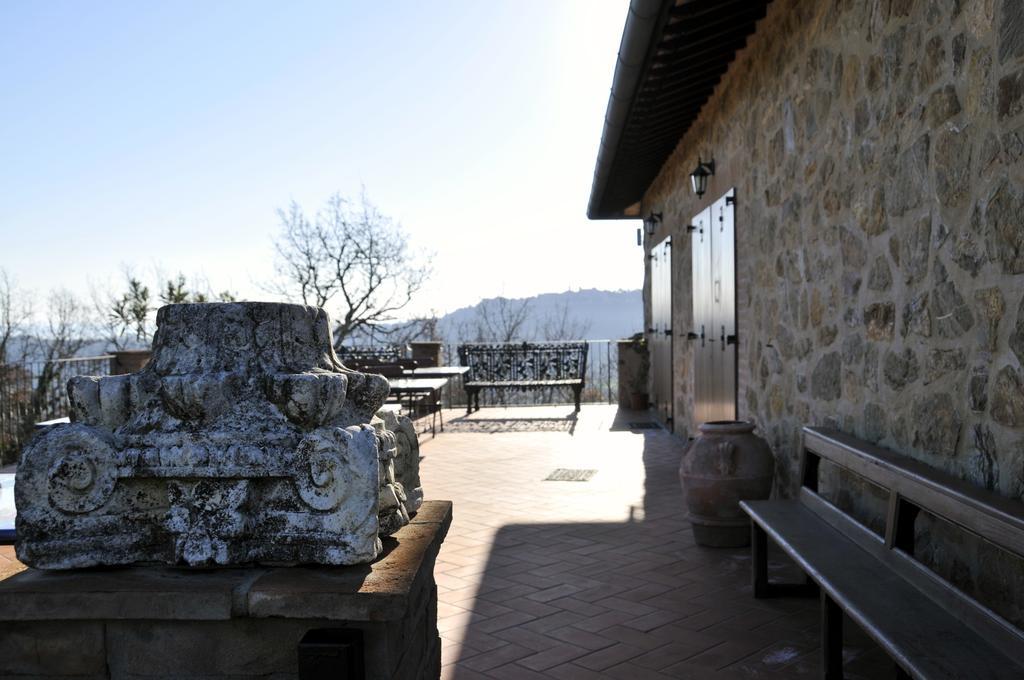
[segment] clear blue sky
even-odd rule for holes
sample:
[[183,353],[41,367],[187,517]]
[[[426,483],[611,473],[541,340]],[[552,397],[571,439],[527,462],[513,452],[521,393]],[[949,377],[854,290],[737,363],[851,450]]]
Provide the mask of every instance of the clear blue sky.
[[362,185],[379,208],[402,222],[416,244],[434,250],[434,279],[415,310],[447,311],[491,295],[523,296],[572,288],[636,288],[642,281],[642,262],[631,222],[588,222],[585,211],[616,53],[628,4],[626,0],[560,0],[344,2],[333,0],[302,2],[46,2],[6,0],[0,10],[0,267],[39,294],[60,285],[85,294],[91,285],[117,281],[125,264],[144,274],[155,268],[205,277],[214,289],[230,288],[249,298],[267,297],[257,286],[272,273],[272,236],[279,230],[275,210],[295,198],[312,212],[332,192],[357,195]]

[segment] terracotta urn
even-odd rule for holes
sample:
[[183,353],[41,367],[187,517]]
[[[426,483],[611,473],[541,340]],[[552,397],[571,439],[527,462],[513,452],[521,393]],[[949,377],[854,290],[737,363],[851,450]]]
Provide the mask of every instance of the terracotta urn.
[[700,436],[685,450],[680,467],[680,477],[686,497],[695,539],[698,544],[711,547],[740,547],[750,544],[750,520],[738,505],[741,500],[767,499],[770,495],[773,481],[775,460],[767,441],[752,433],[756,425],[742,421],[710,421],[699,426]]

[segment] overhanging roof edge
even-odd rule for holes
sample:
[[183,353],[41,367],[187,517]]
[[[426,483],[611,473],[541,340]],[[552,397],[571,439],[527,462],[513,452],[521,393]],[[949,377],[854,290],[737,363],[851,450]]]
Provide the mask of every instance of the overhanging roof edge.
[[654,39],[667,19],[669,11],[675,4],[674,0],[631,0],[619,49],[598,152],[587,214],[589,219],[623,219],[631,216],[601,210],[601,202],[622,133],[642,82],[642,76],[656,44]]
[[680,141],[698,118],[739,52],[755,32],[772,0],[632,0],[624,28],[603,127],[587,210],[589,219],[621,219],[635,216],[625,214],[626,208],[639,203]]

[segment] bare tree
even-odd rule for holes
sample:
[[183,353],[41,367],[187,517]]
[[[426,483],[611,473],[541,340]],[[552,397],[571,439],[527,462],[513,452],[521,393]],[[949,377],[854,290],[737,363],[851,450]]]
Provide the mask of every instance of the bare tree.
[[75,356],[88,343],[93,327],[92,321],[84,304],[72,293],[64,288],[52,291],[47,299],[46,316],[46,325],[36,337],[37,349],[33,354],[42,361],[51,361]]
[[[30,298],[19,289],[14,281],[4,269],[0,268],[0,365],[7,363],[19,363],[24,361],[27,345],[23,337],[32,314],[32,307]],[[15,347],[15,339],[21,339],[20,345]]]
[[510,299],[503,297],[499,297],[481,301],[476,307],[474,323],[475,327],[473,334],[477,342],[499,342],[528,341],[532,339],[526,331],[525,326],[530,316],[531,308],[531,299]]
[[30,433],[42,414],[46,414],[51,403],[58,397],[65,375],[65,363],[59,360],[73,357],[88,344],[93,325],[84,304],[69,291],[60,288],[50,293],[46,308],[46,323],[32,335],[32,358],[38,363],[39,369],[32,377],[31,390],[28,407],[22,414],[22,440]]
[[428,341],[441,341],[442,339],[439,326],[440,322],[440,317],[437,310],[431,310],[430,314],[417,320],[419,324],[417,335],[413,339]]
[[383,327],[373,326],[366,326],[349,334],[346,338],[346,344],[357,346],[379,346],[383,344],[402,347],[416,341],[442,341],[439,325],[440,319],[436,311],[431,311],[429,316],[418,317],[404,322]]
[[363,194],[355,204],[335,193],[311,220],[295,201],[285,210],[278,210],[282,231],[275,241],[278,280],[272,291],[289,298],[336,312],[335,343],[340,345],[351,335],[373,329],[375,335],[399,332],[405,326],[388,327],[421,289],[430,274],[430,267],[411,251],[407,234],[399,224],[383,214]]
[[546,314],[540,325],[541,334],[544,340],[550,341],[573,340],[580,340],[584,339],[591,325],[589,320],[580,318],[571,313],[568,302],[562,302]]
[[69,359],[80,353],[94,337],[95,327],[87,306],[69,291],[62,289],[52,291],[48,297],[40,320],[33,320],[29,298],[16,289],[10,278],[0,271],[0,348],[7,363],[0,361],[0,459],[7,460],[31,434],[37,421],[44,417],[53,417],[55,406],[63,400],[63,384],[68,376]]
[[5,270],[0,269],[0,463],[7,462],[12,451],[16,451],[22,432],[22,419],[31,402],[31,376],[24,365],[31,350],[30,345],[29,327],[32,311],[31,298],[20,289]]

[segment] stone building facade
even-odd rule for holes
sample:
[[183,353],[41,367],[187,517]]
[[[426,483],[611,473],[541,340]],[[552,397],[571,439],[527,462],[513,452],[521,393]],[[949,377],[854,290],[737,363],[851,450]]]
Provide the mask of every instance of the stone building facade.
[[[690,217],[733,186],[737,193],[738,414],[756,421],[780,458],[778,486],[785,492],[795,489],[800,426],[824,423],[914,457],[1012,497],[1024,497],[1024,65],[1024,3],[1014,0],[831,0],[827,2],[775,0],[643,198],[641,211],[664,214],[646,247],[673,236],[673,318],[691,319],[689,235],[684,231]],[[674,343],[675,430],[692,435],[692,355],[688,342]],[[688,176],[700,156],[715,158],[716,171],[702,200],[692,193]]]
[[[632,0],[617,64],[588,213],[593,219],[645,219],[645,327],[664,326],[663,313],[652,314],[652,279],[665,282],[661,264],[652,277],[652,259],[671,238],[671,367],[652,365],[652,372],[672,371],[671,426],[681,437],[694,436],[697,424],[694,322],[691,220],[731,190],[735,190],[736,417],[755,422],[777,457],[775,494],[789,497],[797,491],[802,426],[830,426],[915,459],[1013,499],[1024,500],[1024,2],[1017,0],[752,0],[718,5],[650,0]],[[1024,626],[1024,562],[936,518],[921,516],[915,526],[915,557],[1019,626]],[[884,524],[886,493],[833,467],[821,473],[829,499],[877,531]],[[700,161],[715,160],[704,196],[691,190],[690,174]]]

